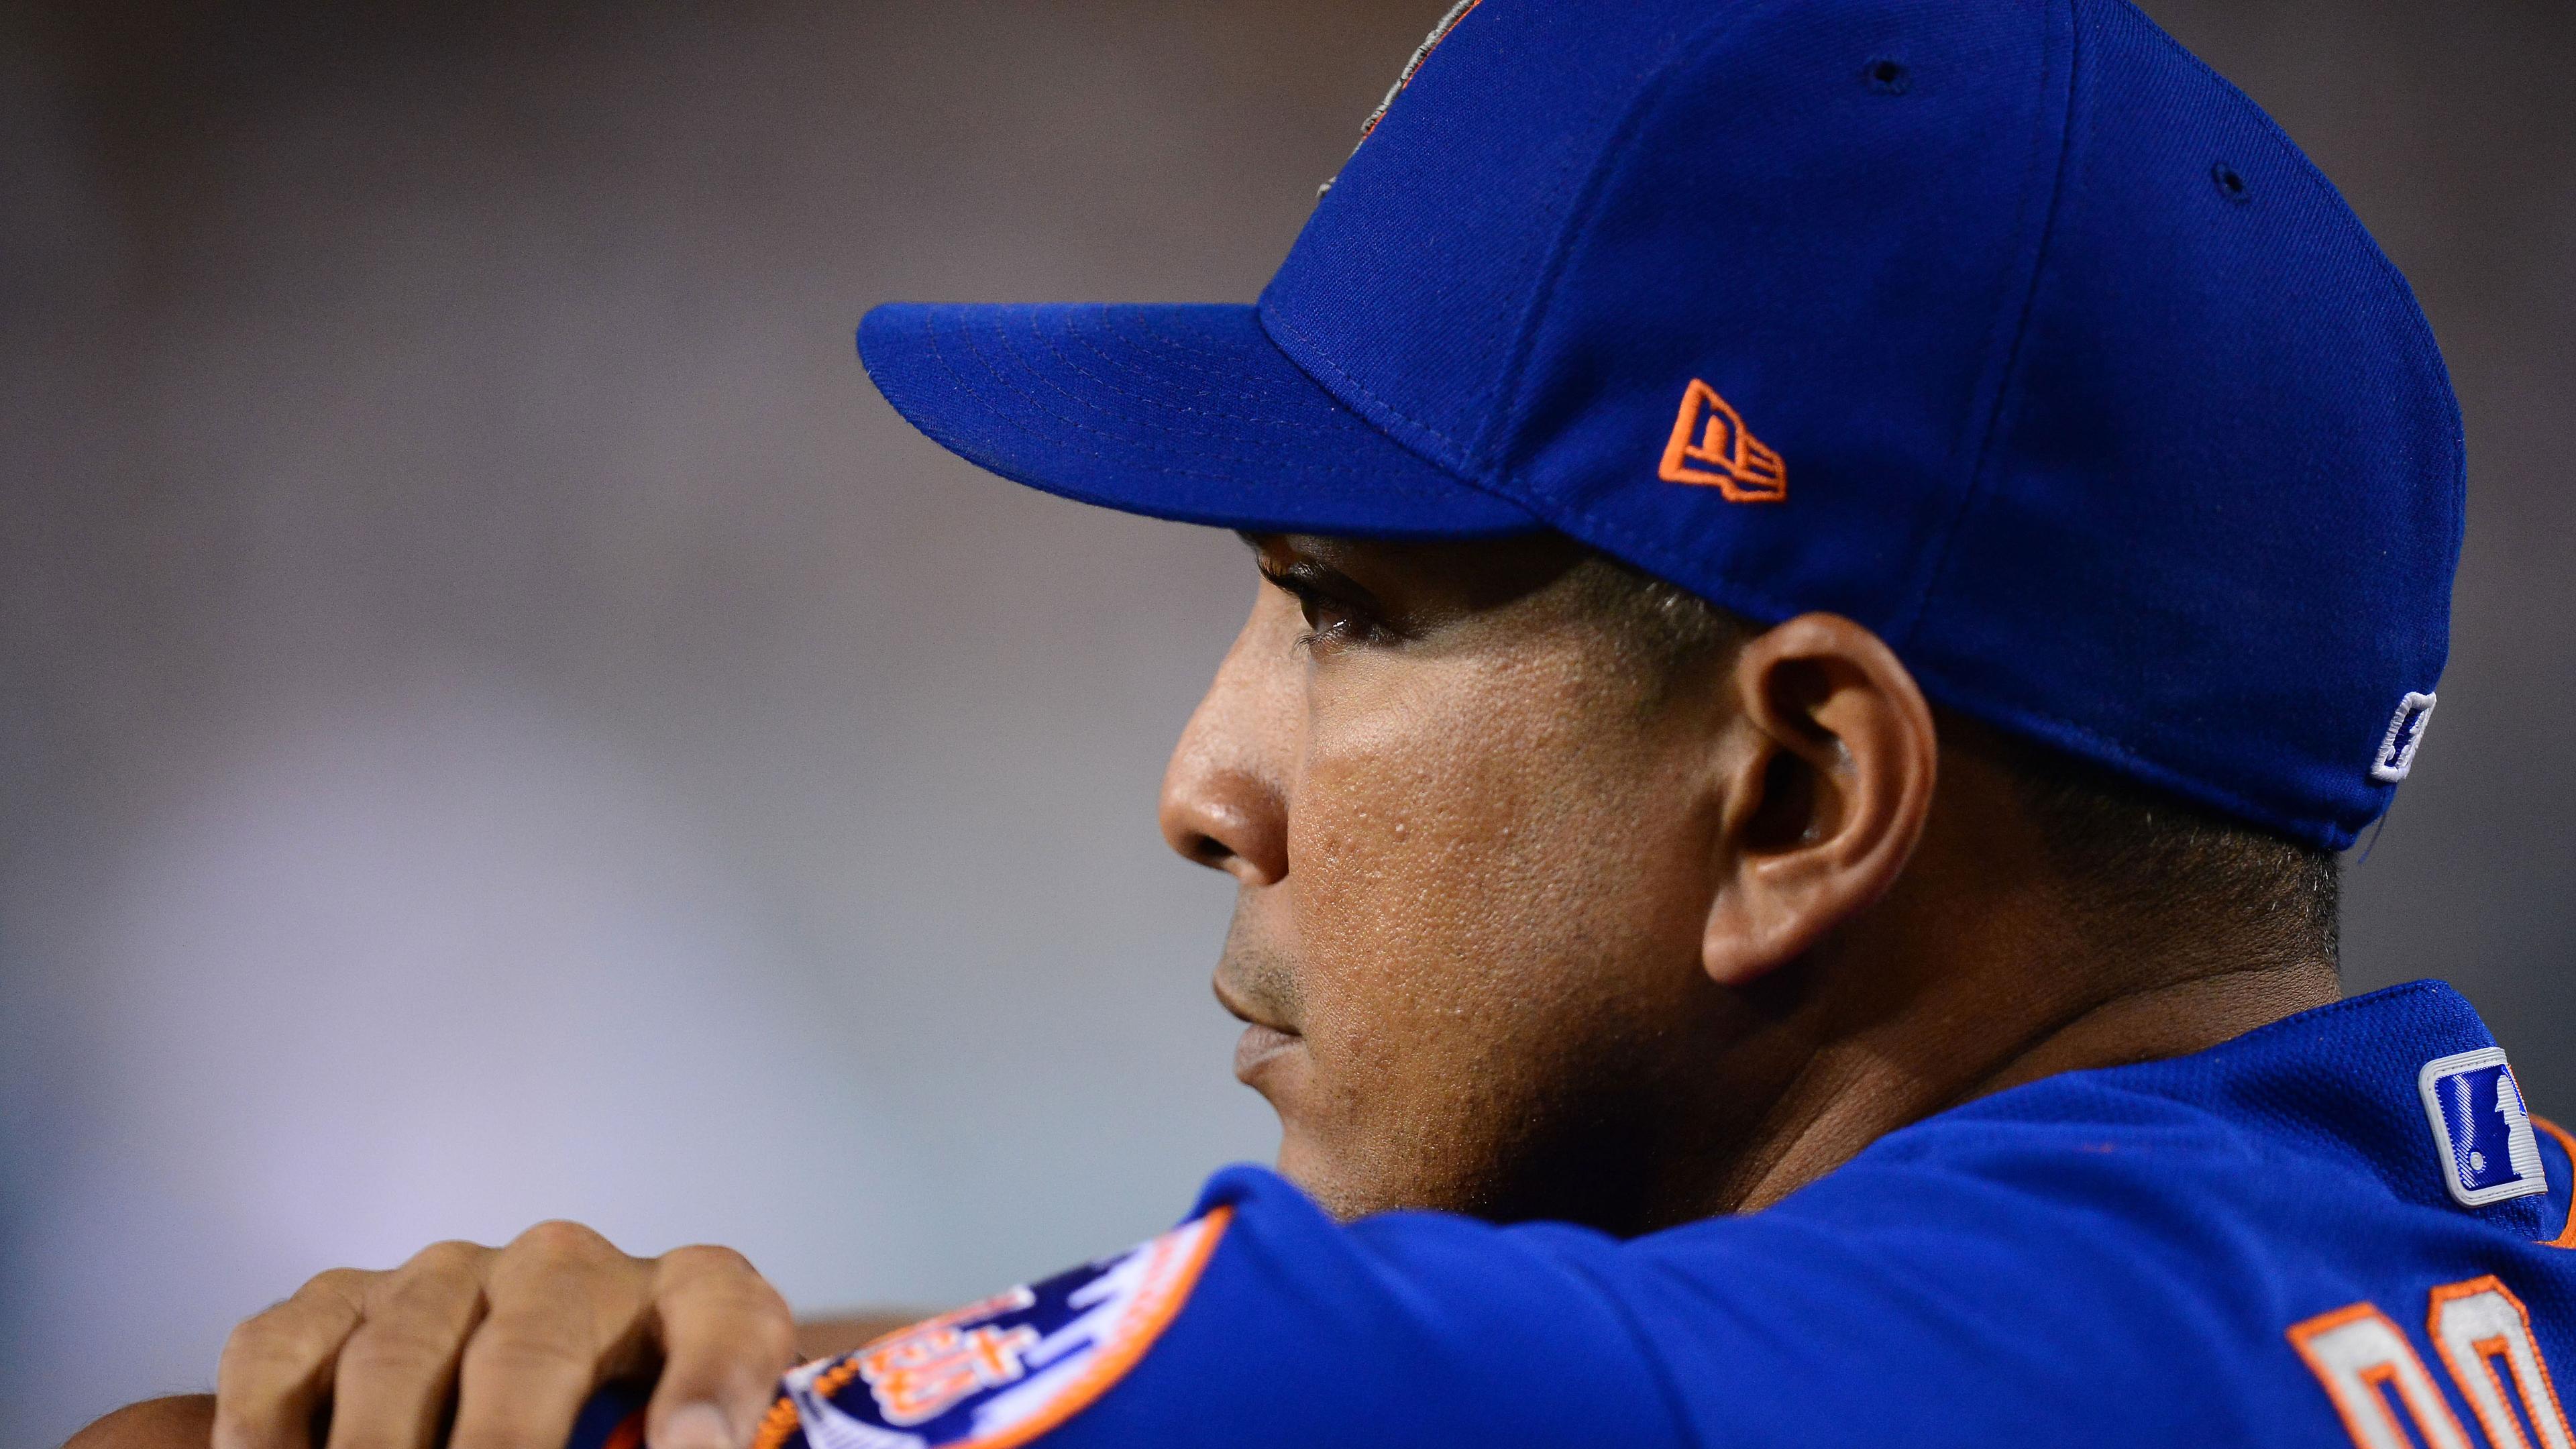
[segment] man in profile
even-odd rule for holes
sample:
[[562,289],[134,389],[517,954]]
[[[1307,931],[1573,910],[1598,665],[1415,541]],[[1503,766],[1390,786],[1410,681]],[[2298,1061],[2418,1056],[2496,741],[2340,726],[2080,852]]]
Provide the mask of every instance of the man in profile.
[[[97,1441],[300,1447],[327,1408],[329,1449],[472,1449],[642,1438],[657,1449],[1138,1444],[2277,1443],[2571,1445],[2548,1360],[2576,1357],[2568,1156],[2465,1001],[2434,982],[2338,1001],[2335,854],[2388,806],[2433,713],[2464,502],[2457,409],[2415,300],[2335,192],[2261,112],[2121,0],[1744,3],[1467,1],[1418,53],[1258,306],[892,306],[859,336],[869,373],[907,419],[979,465],[1064,496],[1245,533],[1262,589],[1165,779],[1164,835],[1239,890],[1216,991],[1246,1024],[1236,1068],[1282,1118],[1280,1170],[1228,1169],[1170,1235],[801,1366],[777,1294],[720,1249],[639,1261],[561,1223],[498,1250],[444,1244],[390,1274],[330,1273],[235,1334],[214,1402],[178,1401],[103,1422]],[[596,1389],[657,1374],[648,1404]]]

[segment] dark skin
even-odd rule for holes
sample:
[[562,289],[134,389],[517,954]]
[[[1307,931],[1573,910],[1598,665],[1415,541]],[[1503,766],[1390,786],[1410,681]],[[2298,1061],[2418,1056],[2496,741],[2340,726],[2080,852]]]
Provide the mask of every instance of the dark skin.
[[[2340,995],[2332,960],[2272,956],[2222,922],[2107,918],[2061,880],[1980,728],[1934,712],[1895,655],[1866,628],[1831,614],[1805,614],[1676,670],[1646,664],[1587,600],[1582,549],[1544,534],[1475,543],[1403,544],[1294,536],[1253,540],[1267,582],[1174,755],[1163,789],[1161,828],[1176,851],[1235,878],[1238,908],[1215,979],[1219,999],[1247,1024],[1237,1074],[1271,1100],[1283,1124],[1279,1167],[1340,1216],[1424,1206],[1503,1220],[1551,1217],[1627,1234],[1776,1202],[1890,1131],[1973,1097],[2053,1073],[2190,1053]],[[427,1449],[452,1398],[459,1449],[558,1449],[580,1401],[600,1379],[661,1368],[647,1432],[656,1449],[714,1449],[747,1443],[776,1374],[798,1355],[844,1347],[883,1325],[851,1320],[795,1327],[774,1289],[721,1248],[631,1259],[584,1229],[550,1223],[501,1250],[445,1244],[386,1274],[335,1270],[235,1332],[213,1396],[138,1404],[90,1427],[75,1445],[304,1449],[315,1409],[331,1402],[327,1449]]]

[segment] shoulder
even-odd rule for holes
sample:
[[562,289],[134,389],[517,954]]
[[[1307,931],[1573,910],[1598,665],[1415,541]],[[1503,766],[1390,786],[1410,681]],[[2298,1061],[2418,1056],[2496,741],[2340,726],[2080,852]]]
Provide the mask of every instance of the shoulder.
[[791,1373],[755,1449],[888,1449],[898,1445],[1006,1449],[1042,1437],[1046,1445],[1609,1442],[1680,1446],[1678,1415],[1598,1269],[1619,1251],[1613,1240],[1571,1229],[1504,1230],[1445,1215],[1401,1214],[1341,1226],[1283,1179],[1256,1167],[1220,1172],[1183,1224],[1130,1250],[993,1296]]
[[1852,1442],[1896,1430],[1938,1444],[2046,1440],[2146,1444],[2198,1439],[2333,1443],[2334,1420],[2283,1332],[2333,1294],[2336,1263],[2376,1262],[2417,1220],[2349,1163],[2106,1077],[2038,1085],[1895,1133],[1825,1180],[1764,1213],[1704,1222],[1626,1242],[1560,1224],[1500,1227],[1440,1214],[1393,1214],[1341,1225],[1272,1172],[1236,1167],[1216,1176],[1183,1226],[1133,1250],[950,1314],[797,1373],[776,1421],[778,1447],[877,1444],[841,1421],[917,1443],[1000,1449],[1043,1433],[1045,1444],[1566,1443]]
[[[1683,1385],[1701,1439],[1792,1437],[1902,1426],[1943,1443],[2055,1440],[2147,1444],[2203,1439],[2290,1442],[2331,1426],[2283,1334],[2315,1282],[2400,1240],[2406,1212],[2366,1172],[2169,1097],[2127,1091],[2115,1080],[2037,1083],[2018,1098],[1950,1112],[1885,1139],[1827,1178],[1760,1215],[1701,1223],[1639,1241],[1622,1254],[1615,1289]],[[1740,1385],[1836,1382],[1831,1403]]]

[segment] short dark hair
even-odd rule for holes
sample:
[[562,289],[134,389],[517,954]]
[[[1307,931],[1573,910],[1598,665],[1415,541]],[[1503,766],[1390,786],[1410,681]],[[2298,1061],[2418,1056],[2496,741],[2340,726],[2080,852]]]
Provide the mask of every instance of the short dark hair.
[[2272,959],[2338,960],[2340,859],[2334,851],[2285,837],[2044,745],[1993,729],[1981,744],[2002,762],[2041,833],[2044,847],[2085,905],[2127,921],[2147,921],[2159,906],[2189,905],[2193,920],[2222,919],[2251,934],[2253,951]]
[[[1947,747],[1974,751],[1997,763],[2014,783],[2051,859],[2080,907],[2112,920],[2144,924],[2182,908],[2182,928],[2204,928],[2214,917],[2252,934],[2246,945],[2273,959],[2335,962],[2338,948],[2340,862],[2337,854],[2209,809],[2041,743],[1975,722],[1951,711],[1937,710]],[[1608,623],[1630,665],[1661,681],[1728,657],[1762,627],[1606,555],[1594,554],[1573,571],[1580,606]]]

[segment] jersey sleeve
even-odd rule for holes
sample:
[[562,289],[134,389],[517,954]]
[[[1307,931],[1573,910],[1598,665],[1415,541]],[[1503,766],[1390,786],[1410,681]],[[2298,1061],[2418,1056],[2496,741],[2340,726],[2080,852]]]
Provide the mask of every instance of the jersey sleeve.
[[1275,1174],[1247,1168],[1230,1170],[1210,1183],[1200,1210],[1227,1212],[1228,1222],[1191,1300],[1127,1380],[1045,1442],[1049,1449],[1115,1445],[1409,1443],[1682,1445],[1677,1412],[1650,1355],[1599,1274],[1618,1246],[1607,1237],[1561,1226],[1500,1229],[1447,1215],[1395,1214],[1339,1226]]
[[1610,1238],[1565,1227],[1497,1228],[1443,1215],[1395,1214],[1348,1226],[1331,1221],[1293,1186],[1261,1168],[1233,1168],[1216,1176],[1182,1226],[1131,1251],[991,1298],[790,1374],[754,1449],[895,1449],[1198,1445],[1303,1446],[1352,1443],[1619,1444],[1628,1449],[1684,1444],[1676,1406],[1650,1356],[1596,1271],[1618,1247]]

